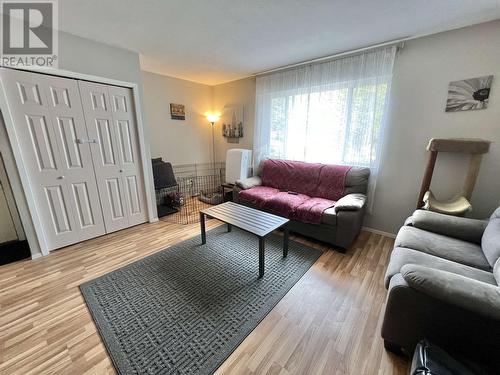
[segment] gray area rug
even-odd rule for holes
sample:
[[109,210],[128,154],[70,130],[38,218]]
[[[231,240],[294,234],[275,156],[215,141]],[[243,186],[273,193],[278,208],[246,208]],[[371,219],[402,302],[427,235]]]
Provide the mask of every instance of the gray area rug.
[[207,232],[207,244],[202,246],[199,235],[79,286],[117,371],[121,374],[212,374],[312,265],[321,256],[321,251],[290,241],[288,258],[282,258],[282,236],[271,234],[266,240],[266,265],[264,278],[258,279],[258,238],[235,228],[228,234],[225,225]]

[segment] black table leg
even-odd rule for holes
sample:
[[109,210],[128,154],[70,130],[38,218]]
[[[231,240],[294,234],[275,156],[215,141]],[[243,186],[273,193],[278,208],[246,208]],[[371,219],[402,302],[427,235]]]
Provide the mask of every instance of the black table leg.
[[289,231],[288,224],[284,227],[283,246],[283,257],[287,257],[288,253],[289,241]]
[[201,212],[200,213],[200,224],[201,234],[202,244],[206,244],[206,237],[205,220],[205,214]]
[[227,224],[227,232],[231,232],[232,228],[232,225],[231,224]]
[[265,264],[265,255],[264,257],[265,251],[265,237],[259,237],[259,278],[262,278],[264,274]]

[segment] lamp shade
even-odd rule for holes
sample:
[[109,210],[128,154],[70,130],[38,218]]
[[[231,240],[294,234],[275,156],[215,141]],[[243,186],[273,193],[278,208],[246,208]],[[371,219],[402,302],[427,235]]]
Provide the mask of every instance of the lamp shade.
[[208,116],[207,114],[207,119],[210,123],[214,123],[218,121],[220,117],[218,116],[220,115],[214,114],[209,114]]

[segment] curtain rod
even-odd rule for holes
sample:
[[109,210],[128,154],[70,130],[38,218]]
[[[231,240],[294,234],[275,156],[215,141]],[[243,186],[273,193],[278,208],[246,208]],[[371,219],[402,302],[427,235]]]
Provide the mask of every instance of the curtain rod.
[[400,48],[404,48],[404,42],[408,40],[413,39],[412,37],[406,37],[381,43],[360,48],[352,50],[342,52],[331,55],[321,57],[292,64],[271,69],[252,74],[253,77],[264,75],[306,65],[333,60],[348,56],[357,54],[368,51],[374,49],[400,44]]

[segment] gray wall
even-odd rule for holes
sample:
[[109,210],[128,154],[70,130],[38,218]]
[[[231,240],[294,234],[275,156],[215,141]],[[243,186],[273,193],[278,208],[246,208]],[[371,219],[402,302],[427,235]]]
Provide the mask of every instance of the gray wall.
[[[389,122],[376,194],[373,216],[367,216],[366,225],[385,231],[395,232],[406,216],[414,210],[427,158],[426,146],[429,139],[435,137],[473,137],[489,139],[494,142],[489,154],[485,155],[475,191],[472,198],[473,211],[470,216],[482,218],[488,216],[500,203],[500,96],[500,21],[484,24],[439,34],[407,42],[405,48],[397,57],[394,72]],[[456,113],[446,113],[444,109],[447,95],[447,86],[450,81],[481,76],[490,74],[495,76],[490,97],[490,103],[488,109]],[[440,200],[449,198],[458,193],[464,182],[468,159],[459,155],[442,154],[439,158],[431,188]]]
[[[205,163],[212,161],[212,142],[210,125],[206,118],[206,114],[212,110],[212,87],[202,84],[143,71],[142,76],[144,92],[144,110],[148,121],[150,149],[152,157],[161,157],[175,165],[180,164]],[[170,113],[170,103],[185,104],[186,120],[172,120]]]
[[239,139],[239,143],[228,143],[226,138],[222,136],[221,122],[216,125],[216,145],[218,160],[224,161],[227,150],[233,148],[253,149],[253,133],[255,117],[255,78],[248,78],[214,86],[214,111],[222,113],[225,106],[231,107],[236,106],[243,106],[243,137]]
[[[144,109],[149,125],[151,156],[156,157],[162,157],[167,161],[177,164],[206,163],[212,161],[212,146],[211,129],[206,117],[206,113],[213,112],[222,114],[225,106],[243,106],[244,115],[244,137],[240,138],[238,143],[228,143],[222,135],[221,122],[216,123],[214,127],[216,161],[225,161],[226,151],[231,148],[245,148],[252,149],[255,108],[255,78],[249,78],[215,86],[211,86],[157,74],[143,71],[142,76],[144,91]],[[171,120],[169,103],[179,103],[185,105],[186,113],[186,121]]]
[[137,53],[108,45],[59,31],[59,69],[61,69],[103,77],[131,82],[140,84],[141,80],[139,56]]

